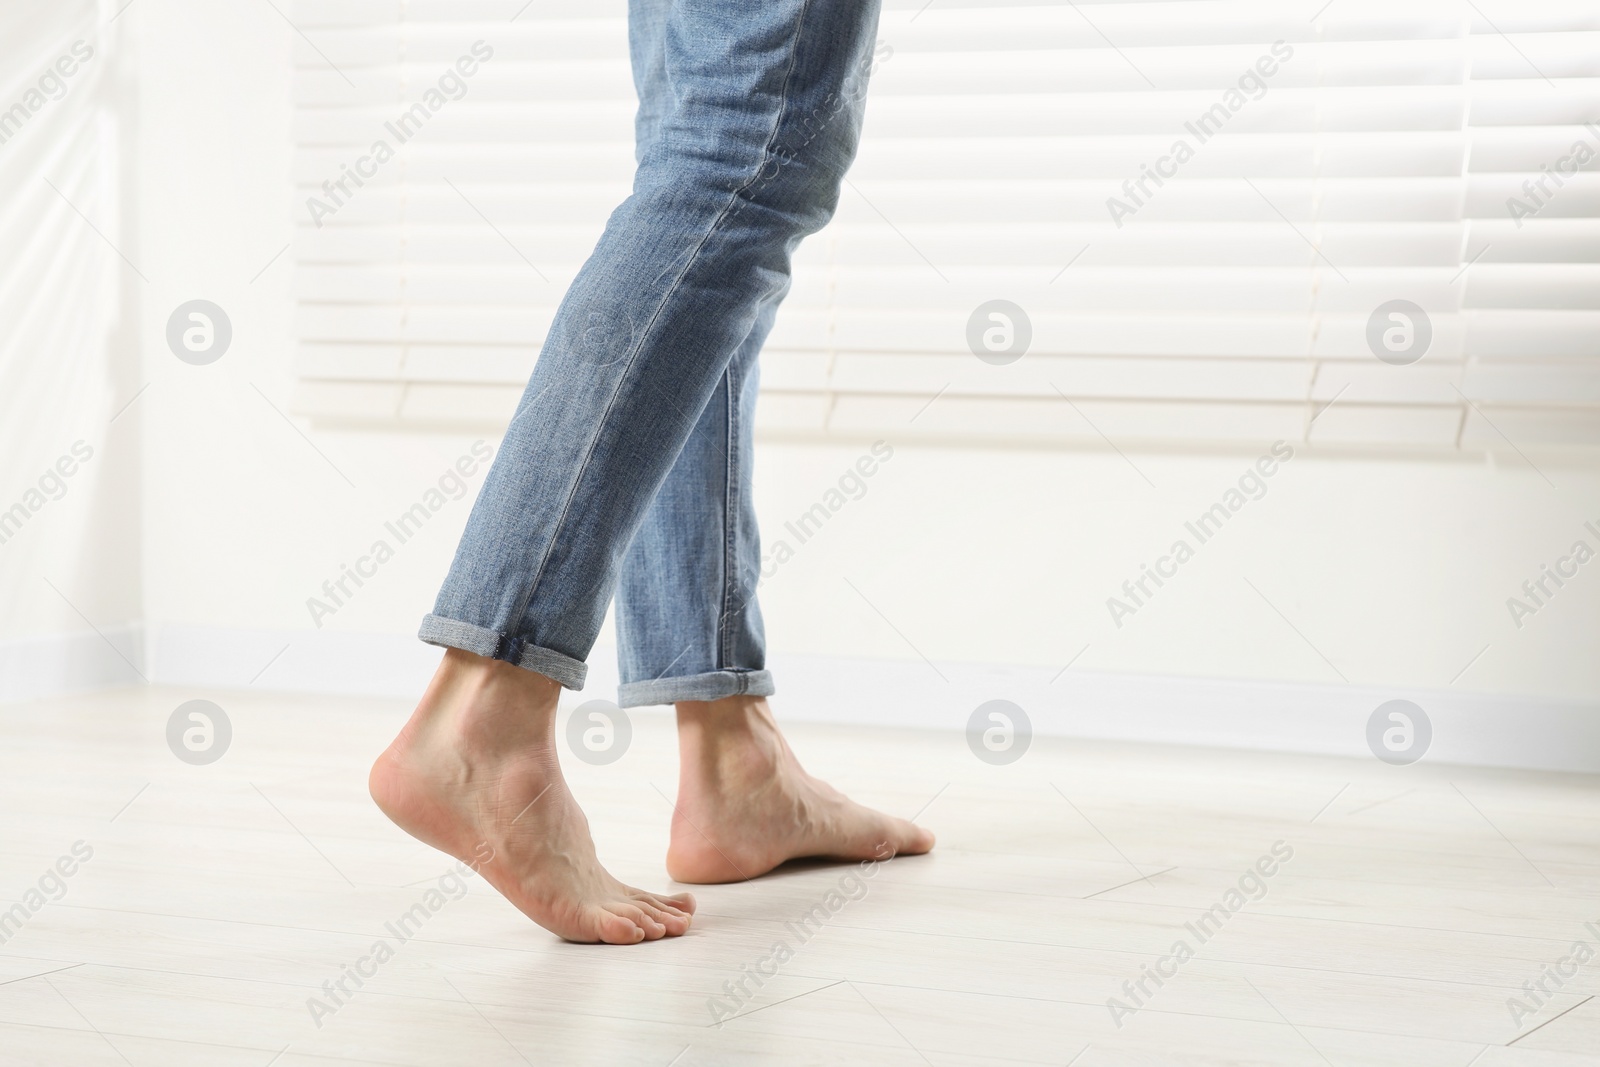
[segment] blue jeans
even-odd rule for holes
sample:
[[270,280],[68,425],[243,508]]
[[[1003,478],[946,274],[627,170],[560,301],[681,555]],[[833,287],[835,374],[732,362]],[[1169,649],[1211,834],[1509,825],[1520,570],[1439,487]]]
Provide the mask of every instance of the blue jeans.
[[579,690],[608,603],[616,595],[622,706],[773,693],[755,592],[760,568],[759,536],[751,499],[752,418],[757,389],[757,357],[789,285],[792,250],[830,219],[857,145],[878,17],[879,0],[631,0],[630,45],[639,100],[635,183],[562,300],[529,383],[475,504],[445,583],[419,634],[423,640],[516,664]]

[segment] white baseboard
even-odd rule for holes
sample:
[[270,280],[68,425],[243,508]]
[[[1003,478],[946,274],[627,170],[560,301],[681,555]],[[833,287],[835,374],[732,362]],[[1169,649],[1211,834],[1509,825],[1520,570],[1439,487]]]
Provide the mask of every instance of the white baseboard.
[[1374,758],[1365,738],[1368,719],[1379,705],[1400,697],[1421,706],[1433,726],[1427,762],[1600,773],[1600,703],[1422,689],[1070,671],[1057,677],[1058,668],[938,663],[938,673],[926,663],[789,657],[774,665],[785,716],[792,718],[962,730],[976,706],[989,699],[1008,699],[1026,710],[1037,735],[1206,746]]
[[332,630],[278,631],[208,627],[157,622],[151,629],[149,675],[153,683],[180,686],[270,690],[416,699],[422,692],[443,651],[404,634],[352,633]]
[[138,622],[89,631],[0,640],[0,703],[23,701],[112,686],[139,684],[142,680],[137,668],[144,659],[144,631]]
[[[1081,672],[1032,667],[774,655],[770,664],[778,682],[777,712],[787,720],[963,731],[976,705],[991,699],[1007,699],[1024,708],[1037,735],[1209,746],[1372,758],[1365,741],[1366,720],[1380,703],[1402,697],[1423,707],[1434,728],[1427,762],[1600,773],[1600,703],[1428,690]],[[245,688],[413,699],[423,690],[441,652],[404,634],[260,631],[160,624],[151,627],[146,674],[153,683],[204,689]],[[0,699],[15,700],[134,680],[133,674],[96,635],[0,642]],[[597,648],[590,660],[590,679],[581,699],[614,698],[617,676],[613,649]],[[136,649],[139,635],[131,626],[123,639]]]

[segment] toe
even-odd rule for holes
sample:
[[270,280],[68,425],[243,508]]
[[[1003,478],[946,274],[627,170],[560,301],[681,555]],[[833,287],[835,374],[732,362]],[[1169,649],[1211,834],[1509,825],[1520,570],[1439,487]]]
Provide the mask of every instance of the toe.
[[686,932],[691,922],[690,917],[674,908],[660,904],[648,898],[636,898],[633,902],[648,916],[663,926],[668,936],[680,936]]
[[922,854],[931,850],[935,843],[935,835],[928,829],[909,822],[902,822],[902,829],[900,853],[905,854]]
[[687,919],[693,915],[693,906],[686,908],[678,904],[673,898],[658,894],[640,890],[633,890],[631,896],[634,903],[643,906],[648,905],[663,912]]
[[665,936],[667,932],[666,926],[643,909],[635,902],[623,900],[607,905],[608,910],[629,920],[642,930],[646,939],[655,940]]
[[935,843],[932,832],[906,820],[866,809],[858,809],[863,815],[850,846],[840,851],[847,858],[874,859],[884,861],[900,856],[917,855],[929,852]]
[[628,945],[639,943],[645,939],[646,933],[641,923],[608,909],[596,909],[596,931],[599,940],[607,944]]
[[891,819],[886,839],[895,856],[916,855],[928,852],[933,846],[933,837],[932,832],[901,819]]

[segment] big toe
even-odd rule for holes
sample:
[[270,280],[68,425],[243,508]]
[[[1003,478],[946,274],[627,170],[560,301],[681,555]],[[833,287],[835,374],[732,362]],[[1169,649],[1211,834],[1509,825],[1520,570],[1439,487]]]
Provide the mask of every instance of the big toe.
[[887,825],[884,830],[884,841],[876,847],[881,853],[886,847],[893,850],[893,855],[917,855],[926,853],[933,848],[935,841],[934,835],[930,830],[903,819],[890,817],[886,819]]
[[630,917],[605,908],[596,907],[591,910],[590,916],[593,926],[594,939],[608,944],[623,945],[633,945],[645,940],[647,933],[641,923]]

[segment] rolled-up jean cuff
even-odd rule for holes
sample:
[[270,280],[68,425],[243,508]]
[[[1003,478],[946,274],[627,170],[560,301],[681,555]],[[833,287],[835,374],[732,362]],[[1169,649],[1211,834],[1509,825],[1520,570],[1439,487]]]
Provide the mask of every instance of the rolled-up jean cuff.
[[[418,636],[424,642],[438,646],[456,648],[490,658],[503,658],[498,654],[505,648],[508,639],[497,631],[452,619],[430,614],[423,619]],[[582,661],[552,650],[532,645],[524,645],[516,659],[508,661],[520,667],[546,675],[567,689],[582,690],[587,673],[587,665]]]
[[776,692],[771,672],[764,670],[722,670],[687,676],[661,678],[649,681],[624,683],[618,687],[618,705],[623,708],[691,701],[710,701],[734,695],[771,696]]

